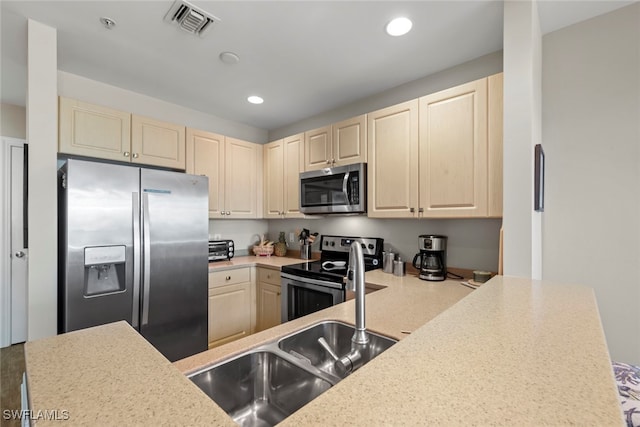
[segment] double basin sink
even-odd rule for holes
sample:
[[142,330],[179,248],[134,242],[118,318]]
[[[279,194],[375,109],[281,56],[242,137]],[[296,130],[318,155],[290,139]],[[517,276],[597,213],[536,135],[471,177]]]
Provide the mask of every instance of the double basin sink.
[[[353,326],[341,322],[324,321],[297,332],[252,349],[233,358],[191,374],[189,378],[202,390],[232,417],[235,422],[243,426],[271,426],[278,423],[340,381],[342,377],[335,370],[333,357],[317,342],[322,337],[339,357],[346,355],[353,349],[351,339],[355,330]],[[369,342],[361,351],[363,363],[367,363],[398,341],[367,331]]]

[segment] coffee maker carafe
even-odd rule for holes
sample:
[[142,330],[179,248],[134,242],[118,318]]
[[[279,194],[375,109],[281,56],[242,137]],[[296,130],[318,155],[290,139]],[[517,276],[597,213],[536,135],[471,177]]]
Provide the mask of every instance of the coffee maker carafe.
[[420,252],[416,254],[413,260],[413,267],[419,270],[419,278],[423,280],[432,281],[442,281],[446,279],[447,270],[446,265],[446,250],[447,236],[439,235],[419,235],[419,246]]

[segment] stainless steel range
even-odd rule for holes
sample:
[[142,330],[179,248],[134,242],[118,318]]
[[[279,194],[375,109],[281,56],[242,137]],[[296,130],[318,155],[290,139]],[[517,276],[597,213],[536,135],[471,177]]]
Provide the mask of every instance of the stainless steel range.
[[366,271],[381,268],[382,264],[383,239],[379,238],[351,237],[343,236],[321,236],[321,259],[282,267],[281,274],[282,296],[282,322],[295,319],[345,301],[346,294],[344,282],[348,267],[349,249],[352,242],[356,241],[360,243],[363,250]]

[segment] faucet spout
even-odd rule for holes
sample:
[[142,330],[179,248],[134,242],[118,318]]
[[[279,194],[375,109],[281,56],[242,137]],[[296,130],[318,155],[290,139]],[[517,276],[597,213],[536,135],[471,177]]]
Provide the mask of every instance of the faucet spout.
[[355,302],[356,307],[355,314],[356,329],[352,339],[352,343],[363,345],[369,343],[369,338],[366,333],[365,316],[365,269],[363,253],[359,242],[353,242],[350,247],[349,256],[349,268],[347,274],[347,289],[356,293]]

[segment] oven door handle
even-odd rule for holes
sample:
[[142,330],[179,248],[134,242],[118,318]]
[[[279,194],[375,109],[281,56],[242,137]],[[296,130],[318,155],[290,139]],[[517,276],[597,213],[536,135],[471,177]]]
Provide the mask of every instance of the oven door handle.
[[318,280],[304,277],[297,276],[286,273],[281,273],[281,279],[287,279],[303,284],[309,284],[337,289],[344,289],[344,283],[340,283],[325,281]]

